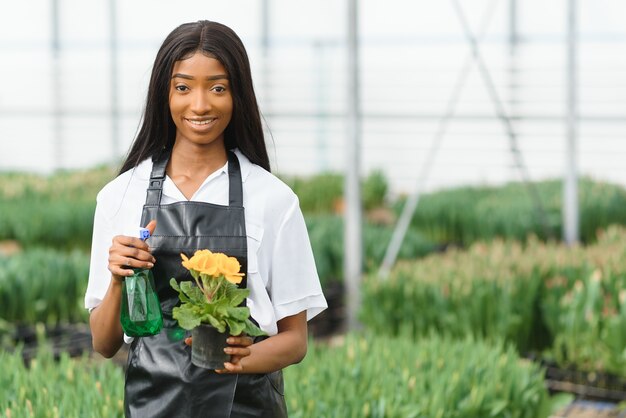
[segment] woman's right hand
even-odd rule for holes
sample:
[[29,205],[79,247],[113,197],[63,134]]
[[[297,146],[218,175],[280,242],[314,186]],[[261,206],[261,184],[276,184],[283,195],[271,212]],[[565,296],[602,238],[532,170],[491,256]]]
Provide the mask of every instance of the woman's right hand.
[[[113,238],[112,245],[109,250],[108,268],[114,279],[120,282],[124,280],[125,278],[134,274],[132,268],[152,268],[156,260],[150,252],[148,244],[137,237],[133,237],[118,235]],[[152,235],[156,226],[156,220],[151,220],[146,227]]]

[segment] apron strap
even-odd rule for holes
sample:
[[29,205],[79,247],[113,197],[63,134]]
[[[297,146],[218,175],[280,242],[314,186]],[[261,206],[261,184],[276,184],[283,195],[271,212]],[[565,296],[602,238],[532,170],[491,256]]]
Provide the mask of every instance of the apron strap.
[[230,151],[228,152],[228,156],[229,194],[229,206],[243,207],[242,182],[240,166],[238,159],[234,152]]
[[171,151],[164,149],[153,156],[153,165],[147,192],[146,205],[155,206],[160,205],[162,194],[163,183],[165,179],[165,175],[167,163],[168,163]]

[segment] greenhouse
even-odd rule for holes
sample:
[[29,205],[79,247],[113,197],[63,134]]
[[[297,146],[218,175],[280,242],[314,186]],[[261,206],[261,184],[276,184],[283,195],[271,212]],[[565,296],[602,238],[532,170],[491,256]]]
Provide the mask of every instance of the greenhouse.
[[[505,418],[626,417],[626,100],[626,5],[617,0],[566,0],[334,1],[238,0],[220,3],[185,0],[179,2],[38,0],[6,3],[0,17],[0,73],[6,81],[0,101],[0,417],[104,417],[145,416],[132,385],[141,351],[160,338],[188,355],[200,348],[192,303],[224,295],[234,306],[203,307],[202,320],[227,335],[251,339],[227,360],[233,370],[179,363],[181,376],[206,376],[241,387],[258,377],[286,410],[257,416],[322,417]],[[128,292],[132,282],[119,273],[144,268],[149,261],[163,322],[151,336],[131,333],[116,320],[136,299],[109,304],[109,279]],[[203,41],[216,22],[233,29],[247,53],[258,111],[243,122],[245,63],[229,64],[215,38]],[[171,32],[185,22],[204,21],[200,45],[167,64],[169,92],[158,96],[159,58]],[[177,176],[183,142],[196,151],[220,144],[220,165],[195,176]],[[135,242],[106,231],[109,225],[126,232],[134,199],[141,203],[139,214],[151,237]],[[162,207],[180,207],[181,219],[204,223],[178,242]],[[256,160],[244,141],[229,145],[256,118],[266,157]],[[283,342],[298,328],[307,353],[272,352],[271,342]],[[168,125],[151,118],[152,97],[166,97]],[[194,77],[196,59],[206,68],[214,61],[226,75]],[[137,143],[167,133],[162,151],[148,152]],[[173,246],[180,275],[173,279],[161,248]],[[249,416],[238,410],[240,389],[233,389],[228,417]],[[292,248],[280,240],[285,229],[306,237]],[[114,332],[102,324],[109,306],[115,306]],[[223,276],[217,287],[210,287],[207,270]],[[106,286],[94,283],[101,269],[108,268]],[[200,95],[194,86],[219,81]],[[216,258],[196,259],[207,246]],[[296,294],[307,304],[293,312]],[[207,416],[192,408],[179,416]],[[266,291],[270,315],[260,306]],[[162,400],[163,417],[174,407]],[[186,126],[175,118],[184,107]],[[160,163],[163,183],[154,184]],[[227,189],[211,189],[222,178]],[[174,203],[163,203],[175,193],[181,197]]]

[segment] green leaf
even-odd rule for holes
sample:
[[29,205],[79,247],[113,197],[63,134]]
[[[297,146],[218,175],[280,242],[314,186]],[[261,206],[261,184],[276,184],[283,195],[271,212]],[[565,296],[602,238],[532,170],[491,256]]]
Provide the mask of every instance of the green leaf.
[[173,311],[173,316],[178,322],[181,327],[187,330],[191,330],[200,324],[201,322],[200,318],[195,313],[192,305],[185,304],[179,307],[174,307],[172,313]]
[[189,298],[183,293],[177,281],[173,278],[171,278],[170,281],[170,285],[173,289],[177,291],[179,295],[179,299],[184,303],[188,303],[191,302]]
[[266,333],[253,323],[249,320],[245,320],[245,327],[244,331],[247,335],[252,336],[256,336],[267,335]]
[[232,335],[238,335],[242,333],[242,332],[245,328],[245,323],[231,318],[225,318],[225,320],[228,325],[229,329],[229,333]]
[[220,333],[224,333],[226,330],[226,323],[223,321],[221,321],[216,318],[212,315],[207,313],[208,314],[203,315],[201,319],[201,322],[207,323],[208,322],[209,323],[217,329]]
[[249,318],[250,314],[249,308],[247,307],[229,307],[227,311],[227,315],[235,320],[244,321]]
[[225,295],[229,302],[230,306],[237,306],[241,304],[249,295],[250,291],[249,289],[240,289],[235,285],[227,281],[228,285],[225,290]]
[[185,281],[180,283],[180,287],[183,292],[189,297],[191,303],[202,304],[207,300],[202,292],[193,282],[189,281]]

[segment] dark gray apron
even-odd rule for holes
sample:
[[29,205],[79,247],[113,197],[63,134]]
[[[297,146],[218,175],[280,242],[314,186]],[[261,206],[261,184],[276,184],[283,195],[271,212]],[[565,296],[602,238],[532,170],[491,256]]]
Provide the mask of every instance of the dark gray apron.
[[[233,152],[228,152],[229,206],[186,201],[165,205],[160,204],[166,167],[172,151],[165,151],[153,159],[153,167],[142,216],[141,226],[157,219],[156,229],[148,241],[156,261],[153,270],[156,288],[162,308],[164,325],[161,333],[155,336],[135,338],[130,348],[125,387],[125,413],[127,417],[147,418],[166,417],[256,417],[278,418],[287,416],[283,393],[282,371],[266,374],[221,375],[191,364],[191,349],[182,339],[190,334],[179,328],[172,316],[172,310],[179,302],[178,295],[169,285],[170,277],[180,281],[193,280],[188,271],[182,266],[180,254],[184,253],[190,257],[198,249],[208,249],[236,257],[242,266],[242,271],[247,272],[247,243],[239,161]],[[246,287],[247,273],[239,286]]]

